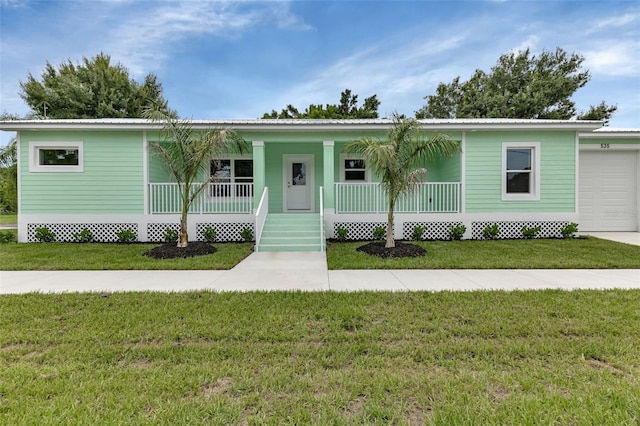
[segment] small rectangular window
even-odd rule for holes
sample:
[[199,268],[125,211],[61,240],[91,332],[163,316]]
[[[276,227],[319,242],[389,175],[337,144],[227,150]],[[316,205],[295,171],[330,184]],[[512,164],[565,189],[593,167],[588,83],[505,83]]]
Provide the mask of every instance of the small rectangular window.
[[351,158],[343,158],[342,167],[343,181],[348,182],[367,182],[366,164],[365,159]]
[[[210,191],[210,195],[216,197],[229,196],[233,193],[238,197],[248,197],[253,195],[253,163],[253,159],[216,159],[210,161],[210,173],[213,184]],[[235,192],[232,192],[232,188],[235,188]]]
[[29,172],[83,172],[83,142],[29,142]]
[[530,143],[515,142],[513,143],[503,143],[503,168],[502,199],[506,201],[513,200],[540,200],[539,187],[539,164],[540,148],[538,142]]

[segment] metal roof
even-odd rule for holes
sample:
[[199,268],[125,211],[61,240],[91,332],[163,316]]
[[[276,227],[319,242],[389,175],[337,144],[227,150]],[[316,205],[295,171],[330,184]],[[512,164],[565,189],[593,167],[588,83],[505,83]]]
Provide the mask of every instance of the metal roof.
[[[231,127],[241,130],[282,131],[288,128],[305,131],[324,130],[366,130],[385,129],[391,127],[393,121],[389,119],[234,119],[192,119],[187,121],[196,128],[215,127]],[[602,121],[506,119],[428,119],[418,120],[426,130],[476,131],[487,130],[511,130],[532,129],[545,130],[556,129],[586,131],[592,131],[602,127]],[[103,119],[59,119],[37,120],[20,120],[0,121],[0,130],[14,131],[21,130],[149,130],[162,128],[162,123],[143,119],[121,118],[105,118]]]

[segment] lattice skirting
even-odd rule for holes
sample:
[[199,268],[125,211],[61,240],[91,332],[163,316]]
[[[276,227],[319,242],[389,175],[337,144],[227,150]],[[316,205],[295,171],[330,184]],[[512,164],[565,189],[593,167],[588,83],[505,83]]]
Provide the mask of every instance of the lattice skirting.
[[530,228],[539,226],[542,228],[536,238],[562,238],[560,230],[570,222],[566,221],[500,221],[496,222],[486,221],[480,222],[472,222],[472,239],[483,239],[483,230],[489,225],[497,224],[499,229],[498,239],[518,239],[523,238],[522,231],[523,225]]
[[35,237],[36,228],[46,227],[55,234],[55,240],[59,242],[74,242],[73,233],[81,232],[85,228],[92,232],[94,237],[94,242],[117,242],[117,233],[128,229],[134,232],[138,239],[138,225],[134,223],[105,223],[91,224],[37,223],[31,223],[27,225],[28,242],[39,242]]
[[247,228],[251,229],[255,239],[255,228],[253,223],[196,223],[197,235],[197,241],[205,241],[202,232],[208,227],[213,228],[216,232],[216,240],[225,242],[236,241],[244,241],[240,234],[243,229]]
[[347,240],[373,240],[373,232],[375,228],[380,226],[384,228],[386,233],[387,223],[385,222],[369,223],[355,222],[351,222],[347,223],[341,222],[343,223],[334,223],[334,235],[337,235],[337,229],[341,227],[349,231],[347,235]]
[[420,226],[425,228],[422,235],[422,240],[449,240],[449,232],[451,227],[462,224],[462,222],[405,222],[403,226],[403,239],[408,240],[412,238],[413,231],[416,226]]

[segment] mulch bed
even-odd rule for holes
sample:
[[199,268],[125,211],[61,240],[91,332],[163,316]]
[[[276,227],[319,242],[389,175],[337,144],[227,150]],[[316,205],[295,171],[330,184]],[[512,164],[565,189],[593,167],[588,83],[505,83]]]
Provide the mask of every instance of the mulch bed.
[[385,248],[385,242],[372,242],[359,247],[355,250],[372,255],[384,258],[392,258],[415,257],[425,256],[427,252],[425,249],[419,246],[412,244],[403,243],[396,241],[395,247],[389,248]]
[[162,259],[185,258],[211,254],[216,252],[216,248],[205,242],[191,242],[184,248],[180,248],[174,243],[161,245],[150,250],[144,254],[145,256],[157,259]]

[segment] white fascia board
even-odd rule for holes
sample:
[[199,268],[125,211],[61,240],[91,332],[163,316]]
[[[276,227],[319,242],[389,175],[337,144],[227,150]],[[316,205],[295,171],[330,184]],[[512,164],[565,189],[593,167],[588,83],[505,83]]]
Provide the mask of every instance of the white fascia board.
[[602,129],[597,131],[582,133],[584,132],[579,133],[579,139],[600,139],[629,138],[635,138],[640,139],[640,129]]

